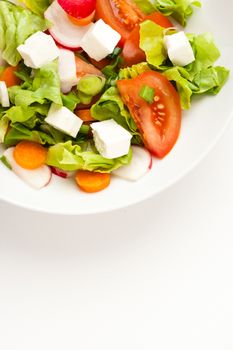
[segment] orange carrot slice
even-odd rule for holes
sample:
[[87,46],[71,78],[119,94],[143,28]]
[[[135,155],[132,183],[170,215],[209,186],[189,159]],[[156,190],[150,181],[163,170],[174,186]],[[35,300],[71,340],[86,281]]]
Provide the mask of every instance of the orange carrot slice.
[[78,171],[75,177],[78,186],[84,191],[90,193],[98,192],[102,190],[103,190],[109,186],[111,178],[111,175],[107,173],[101,173],[86,171],[81,170],[79,171]]
[[25,169],[32,170],[36,169],[45,164],[47,154],[47,150],[41,145],[37,143],[29,141],[21,141],[21,142],[17,144],[14,150],[14,158],[18,165]]
[[95,11],[93,11],[90,15],[84,18],[76,18],[70,15],[68,15],[68,17],[72,23],[74,23],[76,25],[81,26],[85,26],[91,23],[93,20],[95,16]]
[[11,87],[17,85],[19,85],[21,81],[15,74],[15,73],[18,69],[17,65],[16,67],[9,66],[4,70],[0,76],[0,81],[4,81],[5,82],[7,87]]
[[91,122],[95,120],[91,115],[90,110],[91,109],[84,109],[82,110],[76,110],[75,113],[83,122]]

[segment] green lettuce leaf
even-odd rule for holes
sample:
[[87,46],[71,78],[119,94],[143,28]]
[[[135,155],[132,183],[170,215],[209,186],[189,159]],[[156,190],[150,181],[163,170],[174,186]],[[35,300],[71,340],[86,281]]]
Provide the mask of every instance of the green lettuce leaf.
[[33,12],[39,15],[43,15],[45,11],[49,6],[52,1],[48,0],[21,0],[21,2],[25,4],[25,6]]
[[149,14],[153,13],[156,9],[156,1],[154,0],[134,0],[134,1],[139,8],[140,8],[143,13],[148,14]]
[[212,94],[217,94],[225,84],[229,75],[229,70],[224,67],[218,66],[213,66],[220,56],[220,53],[214,42],[213,36],[209,33],[205,33],[200,35],[188,35],[189,39],[195,54],[195,61],[186,67],[174,67],[165,69],[163,74],[171,81],[175,82],[176,86],[181,98],[182,107],[186,109],[190,108],[191,97],[196,94],[200,95],[205,93]]
[[192,78],[202,69],[211,67],[218,60],[220,56],[220,52],[215,43],[212,34],[207,32],[196,36],[192,34],[191,35],[187,35],[189,39],[193,49],[195,56],[195,61],[186,67],[190,74]]
[[145,52],[146,56],[147,62],[155,67],[159,67],[165,60],[167,56],[164,46],[163,40],[164,36],[164,28],[149,20],[147,20],[140,24],[140,48]]
[[53,102],[57,104],[62,105],[62,101],[60,87],[60,81],[58,73],[58,64],[56,60],[52,62],[35,71],[35,75],[33,79],[31,79],[31,84],[29,79],[25,75],[23,79],[27,79],[25,83],[21,86],[15,86],[8,89],[9,94],[11,102],[17,106],[29,106],[36,102],[40,104],[44,104],[48,101]]
[[201,3],[199,1],[183,0],[134,0],[134,1],[141,9],[144,13],[149,14],[155,11],[159,11],[162,13],[166,16],[171,16],[178,21],[181,25],[185,26],[189,17],[193,14],[193,8],[194,6],[199,7],[201,7]]
[[76,93],[73,91],[72,91],[68,94],[62,94],[62,101],[64,106],[69,109],[73,112],[76,108],[77,106],[80,102],[80,100]]
[[228,78],[229,74],[229,71],[224,67],[218,66],[216,67],[212,67],[204,68],[198,72],[195,76],[193,80],[193,84],[194,84],[199,88],[195,91],[194,89],[193,92],[195,94],[201,94],[205,93],[214,94],[212,95],[218,94],[226,82]]
[[[22,106],[14,106],[9,109],[5,112],[5,116],[12,122],[12,124],[19,122],[20,123],[24,123],[28,121],[30,119],[34,117],[38,114],[44,116],[48,115],[47,114],[49,109],[49,105],[39,105],[39,104],[32,106],[28,107]],[[34,127],[33,125],[32,128]]]
[[118,78],[119,80],[124,79],[131,79],[135,78],[139,75],[143,73],[151,70],[147,62],[142,62],[140,63],[139,63],[130,67],[128,67],[120,69],[118,76]]
[[180,67],[172,67],[174,68],[167,69],[163,74],[171,81],[175,82],[176,84],[177,91],[178,91],[180,96],[182,108],[185,109],[189,109],[191,104],[191,97],[193,93],[192,88],[191,90],[188,78],[189,80],[189,75],[187,71],[184,68]]
[[26,39],[34,33],[38,31],[44,31],[47,27],[46,21],[41,17],[33,13],[29,10],[14,5],[8,2],[0,1],[0,48],[3,52],[2,55],[3,59],[7,61],[10,65],[15,66],[21,61],[21,57],[17,51],[17,47],[25,42]]
[[23,140],[27,140],[37,142],[41,144],[46,144],[51,145],[56,144],[56,140],[50,135],[41,131],[37,130],[31,130],[25,126],[19,123],[15,123],[13,127],[9,130],[5,136],[4,140],[4,144],[6,147],[10,147],[15,145],[19,142]]
[[94,119],[101,121],[111,119],[113,119],[119,124],[127,130],[133,135],[132,143],[141,144],[141,140],[140,135],[138,132],[137,127],[133,119],[128,111],[124,105],[122,100],[116,87],[111,87],[103,94],[97,103],[92,106],[91,110],[91,114]]
[[2,116],[0,120],[0,143],[3,143],[9,126],[10,121],[9,120],[6,116]]
[[105,173],[110,172],[124,165],[129,164],[132,158],[132,150],[125,156],[114,159],[108,159],[103,157],[99,154],[91,143],[86,144],[82,147],[79,145],[73,145],[71,141],[64,143],[59,143],[49,148],[46,163],[51,166],[54,166],[66,171],[85,170]]

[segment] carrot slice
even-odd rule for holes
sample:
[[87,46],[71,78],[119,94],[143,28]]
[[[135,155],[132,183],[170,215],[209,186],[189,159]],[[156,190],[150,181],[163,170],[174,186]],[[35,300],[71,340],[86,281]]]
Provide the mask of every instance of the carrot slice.
[[68,17],[72,23],[74,23],[76,25],[81,26],[85,26],[91,23],[93,20],[95,16],[95,11],[93,11],[90,15],[84,18],[76,18],[70,15],[68,15]]
[[75,177],[78,186],[84,191],[90,193],[98,192],[102,190],[103,190],[109,186],[111,178],[111,175],[107,173],[101,173],[86,171],[81,170],[79,171],[78,171]]
[[36,169],[45,164],[47,154],[47,150],[41,145],[37,143],[29,141],[22,141],[16,145],[14,152],[14,158],[18,165],[25,169],[32,170]]
[[4,70],[0,76],[0,81],[4,81],[5,82],[7,87],[11,87],[17,85],[19,85],[21,81],[15,74],[15,73],[18,69],[18,67],[9,66]]
[[86,122],[90,122],[96,120],[91,116],[90,109],[84,109],[82,110],[76,110],[75,113],[82,121]]

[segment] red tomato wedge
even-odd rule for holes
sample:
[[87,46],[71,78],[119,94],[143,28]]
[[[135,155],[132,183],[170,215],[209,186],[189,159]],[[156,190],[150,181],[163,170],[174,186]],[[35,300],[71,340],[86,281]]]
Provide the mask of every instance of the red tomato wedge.
[[[182,111],[181,108],[180,98],[176,90],[166,77],[157,72],[151,71],[150,72],[146,72],[133,79],[127,80],[118,80],[117,85],[124,103],[126,104],[142,136],[146,148],[154,155],[160,158],[165,157],[171,150],[175,144],[179,135],[181,124]],[[139,95],[144,86],[153,88],[155,92],[154,102],[150,104]]]
[[[140,40],[140,29],[138,24],[132,31],[129,35],[128,39],[125,42],[122,53],[122,56],[124,60],[124,65],[125,67],[134,65],[135,64],[139,63],[146,60],[146,56],[143,50],[141,50],[139,46]],[[173,25],[169,19],[159,12],[154,12],[154,13],[144,18],[150,20],[164,28],[169,28],[173,26]]]
[[145,16],[132,0],[96,0],[96,19],[102,19],[121,35],[123,43],[127,39],[130,33],[138,23],[142,22]]

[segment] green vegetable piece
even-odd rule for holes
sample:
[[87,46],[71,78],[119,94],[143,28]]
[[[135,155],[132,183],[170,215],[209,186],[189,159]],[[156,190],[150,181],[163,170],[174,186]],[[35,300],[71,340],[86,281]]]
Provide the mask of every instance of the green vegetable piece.
[[80,92],[83,94],[90,96],[95,96],[101,92],[105,84],[105,78],[99,76],[91,75],[87,75],[80,79],[80,80],[77,87],[79,92]]
[[149,14],[155,11],[158,11],[162,13],[166,16],[171,16],[175,19],[183,26],[185,26],[189,17],[193,14],[193,7],[201,7],[201,2],[197,1],[185,0],[134,0],[134,1],[137,5],[144,13]]
[[167,58],[167,54],[164,47],[164,41],[163,43],[164,33],[164,28],[149,20],[147,20],[140,24],[140,48],[145,52],[147,60],[148,63],[152,65],[156,68],[160,66],[165,60]]
[[145,85],[143,85],[139,93],[139,96],[144,99],[144,100],[150,104],[152,104],[154,100],[155,94],[155,89],[149,86]]
[[4,156],[0,157],[0,160],[8,169],[12,170],[12,168],[8,161],[7,162],[7,158],[3,155]]
[[139,75],[143,73],[151,70],[149,66],[146,62],[142,62],[140,63],[126,68],[120,69],[119,74],[119,80],[126,79],[131,79],[135,78]]
[[46,163],[51,166],[54,166],[66,171],[84,170],[100,172],[102,173],[111,172],[116,169],[124,165],[129,164],[132,158],[132,150],[130,149],[129,153],[125,156],[114,159],[109,159],[105,158],[98,153],[92,142],[84,143],[83,148],[79,145],[73,145],[71,141],[64,143],[59,143],[49,148]]
[[26,39],[33,34],[38,31],[43,31],[47,29],[47,23],[45,19],[31,12],[30,10],[21,8],[10,3],[5,1],[0,1],[0,49],[3,51],[2,54],[3,59],[7,61],[9,65],[15,66],[21,61],[21,57],[17,50],[17,47],[25,42]]

